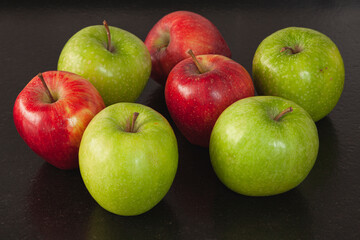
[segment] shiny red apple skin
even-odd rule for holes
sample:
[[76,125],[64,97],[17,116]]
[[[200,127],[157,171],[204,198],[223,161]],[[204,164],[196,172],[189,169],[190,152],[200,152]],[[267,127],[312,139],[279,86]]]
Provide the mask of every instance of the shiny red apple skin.
[[168,110],[176,125],[185,137],[193,144],[205,147],[208,147],[212,129],[219,115],[230,105],[240,99],[252,96],[254,96],[254,86],[251,78],[248,72],[238,63],[224,56],[208,54],[210,55],[201,55],[196,57],[200,64],[209,70],[201,75],[191,57],[182,61],[173,68],[168,77],[165,88],[165,98]]
[[231,57],[231,52],[223,37],[214,24],[204,17],[196,13],[185,11],[176,11],[165,16],[157,22],[148,34],[145,40],[145,44],[150,52],[152,63],[152,67],[151,78],[163,85],[165,85],[167,77],[173,67],[181,61],[189,57],[187,51],[191,48],[195,55],[206,54],[217,54]]
[[105,107],[103,100],[97,90],[90,82],[75,74],[67,72],[55,71],[50,71],[41,73],[47,85],[56,101],[52,104],[49,97],[46,93],[44,86],[38,76],[34,77],[25,87],[20,93],[17,98],[13,110],[13,118],[18,132],[23,139],[31,149],[49,163],[60,169],[73,169],[78,167],[78,150],[83,133],[90,120],[100,111]]

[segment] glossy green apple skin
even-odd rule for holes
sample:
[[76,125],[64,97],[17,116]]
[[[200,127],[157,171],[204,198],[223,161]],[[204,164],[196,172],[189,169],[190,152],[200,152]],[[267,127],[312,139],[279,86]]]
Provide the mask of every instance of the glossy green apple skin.
[[[295,187],[303,181],[313,167],[317,157],[319,142],[316,125],[307,112],[302,108],[293,102],[279,97],[267,96],[258,96],[243,99],[236,102],[229,107],[221,114],[214,127],[210,141],[210,157],[213,168],[219,179],[230,189],[241,194],[251,196],[268,196],[283,193]],[[286,114],[278,121],[274,121],[275,116],[291,106],[294,110]]]
[[[337,103],[343,90],[345,76],[343,60],[337,47],[328,37],[317,31],[304,28],[290,27],[278,31],[272,34],[262,41],[256,51],[253,61],[253,78],[256,90],[261,95],[266,95],[279,96],[294,101],[305,109],[312,117],[314,121],[318,121],[330,113]],[[297,45],[302,51],[292,55],[290,50],[281,52],[283,47],[289,47],[293,48]]]
[[151,71],[151,60],[149,52],[143,42],[134,35],[124,30],[114,27],[109,27],[111,35],[113,50],[112,52],[107,50],[107,34],[104,26],[98,25],[84,28],[70,38],[63,49],[59,58],[58,65],[58,69],[75,73],[87,79],[96,87],[107,106],[119,102],[134,102],[139,96],[143,90],[149,78]]
[[[80,145],[79,156],[79,162],[81,175],[88,190],[94,199],[105,209],[116,214],[126,216],[142,214],[155,206],[166,194],[171,186],[177,170],[178,160],[178,151],[176,138],[170,125],[162,115],[150,108],[143,105],[132,103],[117,103],[106,108],[93,118],[85,131]],[[125,127],[129,118],[131,118],[134,112],[140,113],[135,124],[135,133],[126,132]]]

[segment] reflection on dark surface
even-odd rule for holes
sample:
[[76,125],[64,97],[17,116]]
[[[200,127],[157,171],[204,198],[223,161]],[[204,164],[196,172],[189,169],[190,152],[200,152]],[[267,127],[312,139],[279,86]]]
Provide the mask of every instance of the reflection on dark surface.
[[95,202],[87,191],[85,187],[78,171],[66,171],[60,170],[44,162],[32,184],[28,199],[27,214],[30,222],[35,227],[38,238],[51,240],[58,239],[119,239],[145,239],[149,238],[164,239],[177,239],[173,237],[177,230],[177,223],[169,205],[163,200],[147,213],[134,217],[124,217],[113,214],[103,209]]
[[161,202],[148,212],[138,216],[128,217],[118,216],[108,212],[98,205],[94,209],[87,223],[86,239],[99,239],[103,240],[122,239],[176,239],[177,227],[177,223],[175,217],[172,212],[171,209],[163,199]]
[[211,214],[211,203],[214,196],[214,189],[217,179],[211,167],[209,156],[208,149],[193,145],[191,145],[182,135],[179,144],[179,154],[180,158],[178,170],[173,186],[171,194],[172,199],[176,202],[177,211],[182,215],[186,216],[187,222],[181,224],[184,228],[189,225],[202,232],[207,236],[205,233],[208,231],[213,231],[211,224],[209,221]]
[[27,213],[30,223],[34,225],[39,238],[52,240],[57,239],[66,239],[70,236],[74,239],[84,239],[83,235],[85,228],[84,222],[89,218],[90,209],[93,208],[95,203],[86,189],[84,185],[78,170],[66,171],[58,169],[45,162],[41,167],[32,183],[30,191],[27,198],[28,205],[27,209]]
[[301,192],[295,189],[286,193],[270,197],[246,197],[235,193],[229,194],[227,189],[223,188],[218,190],[214,203],[213,211],[213,216],[215,224],[218,228],[216,231],[217,239],[235,239],[239,236],[243,239],[262,239],[266,240],[295,239],[313,239],[311,226],[312,220],[308,210],[308,205]]

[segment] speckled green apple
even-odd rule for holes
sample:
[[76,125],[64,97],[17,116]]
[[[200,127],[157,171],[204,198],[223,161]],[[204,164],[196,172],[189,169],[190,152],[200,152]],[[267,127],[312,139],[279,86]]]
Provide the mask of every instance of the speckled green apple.
[[[63,49],[59,58],[58,65],[59,70],[76,73],[87,79],[96,87],[107,106],[119,102],[134,102],[139,96],[143,90],[149,78],[151,71],[151,60],[149,52],[143,42],[136,36],[124,30],[114,27],[106,27],[101,25],[85,27],[70,38]],[[107,28],[110,33],[110,42],[108,39]]]
[[345,76],[343,60],[337,47],[331,39],[319,32],[311,29],[295,27],[290,27],[278,31],[272,34],[262,41],[256,51],[253,61],[253,78],[256,90],[261,95],[268,95],[279,96],[293,101],[300,105],[310,114],[314,121],[318,121],[331,112],[336,105],[340,97],[343,90]]
[[144,105],[133,103],[117,103],[106,108],[94,117],[86,129],[82,138],[79,151],[79,163],[81,175],[88,190],[94,199],[105,209],[116,214],[126,216],[142,214],[155,206],[166,194],[170,188],[176,173],[178,162],[178,151],[176,138],[171,127],[165,118],[154,110]]
[[317,158],[319,143],[316,125],[308,113],[302,108],[293,102],[279,97],[267,96],[259,96],[242,99],[236,102],[227,108],[218,118],[211,135],[209,151],[213,168],[219,179],[229,188],[238,193],[250,196],[268,196],[283,193],[299,185],[306,177],[312,168]]

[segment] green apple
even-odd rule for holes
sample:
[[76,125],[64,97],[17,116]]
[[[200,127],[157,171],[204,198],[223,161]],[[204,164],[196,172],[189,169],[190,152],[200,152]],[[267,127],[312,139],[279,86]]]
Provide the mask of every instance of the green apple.
[[236,102],[227,108],[219,117],[212,131],[209,149],[212,166],[219,179],[229,188],[238,193],[250,196],[268,196],[283,193],[295,187],[304,180],[312,168],[317,158],[319,143],[316,125],[308,113],[298,105],[293,102],[279,97],[267,96],[257,96],[243,99]]
[[253,61],[253,78],[257,92],[261,95],[269,95],[282,97],[293,101],[300,105],[310,114],[314,121],[320,120],[333,110],[338,101],[343,90],[345,74],[343,61],[337,46],[325,35],[317,31],[305,28],[294,27],[290,27],[278,31],[272,34],[262,41],[256,51]]
[[119,28],[113,27],[109,27],[104,20],[104,26],[100,25],[87,27],[79,31],[69,39],[62,51],[58,63],[58,70],[66,71],[75,73],[89,80],[99,92],[107,106],[119,102],[134,102],[139,96],[143,90],[149,78],[151,71],[151,60],[149,52],[143,42],[133,34]]
[[117,103],[106,108],[96,115],[89,124],[84,133],[79,150],[79,167],[85,185],[92,196],[104,209],[116,214],[126,216],[142,214],[155,206],[166,194],[170,188],[176,173],[178,162],[178,151],[176,138],[171,127],[165,118],[154,110],[144,105],[133,103]]

